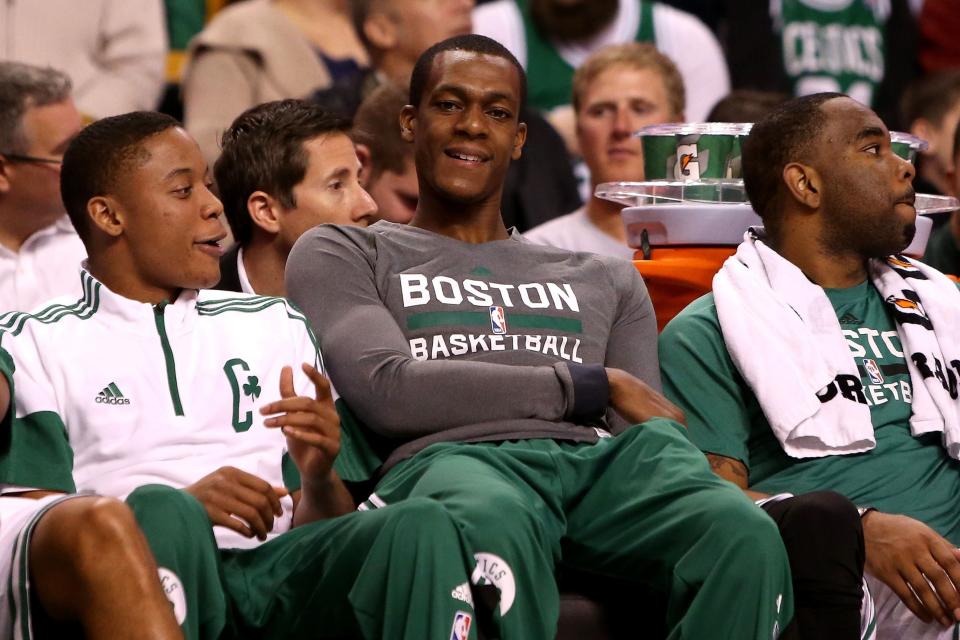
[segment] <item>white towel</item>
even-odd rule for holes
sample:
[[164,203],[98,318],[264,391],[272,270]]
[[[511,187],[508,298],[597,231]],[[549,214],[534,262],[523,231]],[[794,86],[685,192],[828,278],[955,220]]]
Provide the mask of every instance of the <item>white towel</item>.
[[[876,446],[868,405],[837,394],[837,380],[860,387],[860,376],[833,309],[823,289],[806,278],[801,270],[765,245],[751,229],[733,257],[729,258],[713,280],[714,297],[723,336],[733,361],[755,395],[773,431],[787,454],[800,458],[864,452]],[[870,261],[870,278],[894,311],[913,389],[913,414],[910,424],[913,435],[941,430],[947,452],[956,459],[960,454],[960,403],[957,398],[957,380],[960,375],[960,291],[947,277],[925,265],[897,256],[884,261]],[[917,361],[925,361],[931,375],[925,377]]]

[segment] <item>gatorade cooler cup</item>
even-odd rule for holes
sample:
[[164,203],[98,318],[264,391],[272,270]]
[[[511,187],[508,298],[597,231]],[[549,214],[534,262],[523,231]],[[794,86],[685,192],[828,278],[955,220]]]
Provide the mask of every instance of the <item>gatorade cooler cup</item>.
[[892,150],[900,157],[914,164],[919,151],[927,150],[928,146],[927,142],[919,138],[903,132],[890,132]]
[[644,127],[635,134],[641,138],[644,157],[645,180],[696,181],[703,179],[722,179],[741,178],[741,143],[753,125],[749,123],[688,123],[682,124],[659,125]]

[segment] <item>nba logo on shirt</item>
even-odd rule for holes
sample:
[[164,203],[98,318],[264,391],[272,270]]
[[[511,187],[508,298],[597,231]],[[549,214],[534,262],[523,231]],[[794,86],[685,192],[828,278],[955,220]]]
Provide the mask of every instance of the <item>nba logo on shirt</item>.
[[495,334],[507,334],[507,325],[504,310],[502,306],[491,306],[489,309],[490,319],[492,332]]
[[450,640],[468,640],[468,637],[472,619],[470,615],[462,611],[457,611],[454,620]]
[[870,378],[871,382],[874,384],[879,384],[883,383],[884,379],[879,367],[875,361],[876,360],[864,358],[862,361],[865,369]]

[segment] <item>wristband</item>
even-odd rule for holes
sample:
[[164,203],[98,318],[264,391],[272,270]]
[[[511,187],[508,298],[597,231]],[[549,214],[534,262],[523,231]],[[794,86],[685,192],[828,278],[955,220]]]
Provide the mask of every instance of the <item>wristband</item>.
[[876,507],[869,506],[865,507],[857,506],[858,513],[860,518],[862,519],[866,513],[873,511],[877,511]]

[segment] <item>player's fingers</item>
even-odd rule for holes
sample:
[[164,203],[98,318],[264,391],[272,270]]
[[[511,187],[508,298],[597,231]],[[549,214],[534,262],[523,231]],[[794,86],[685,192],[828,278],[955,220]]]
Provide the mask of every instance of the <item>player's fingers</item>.
[[279,385],[280,394],[282,398],[287,398],[294,397],[296,394],[294,388],[292,367],[288,366],[285,366],[281,369]]
[[932,618],[921,602],[917,598],[912,590],[898,572],[889,578],[883,580],[899,598],[909,610],[921,620],[925,622],[930,622]]
[[958,550],[945,540],[940,540],[930,545],[930,553],[939,565],[950,577],[955,586],[960,590],[960,556],[958,556]]
[[268,415],[288,412],[301,411],[317,412],[321,410],[320,406],[316,400],[312,398],[304,396],[297,396],[281,400],[275,401],[262,406],[260,410],[261,415]]
[[340,443],[338,439],[333,439],[314,432],[301,429],[294,427],[284,427],[283,432],[285,436],[311,446],[319,448],[332,457],[336,455],[339,451]]
[[287,426],[293,426],[302,428],[332,437],[339,437],[339,430],[336,426],[315,413],[301,412],[295,412],[291,413],[286,413],[273,417],[263,423],[268,427]]
[[[960,608],[960,592],[957,591],[960,584],[960,566],[953,554],[951,546],[944,541],[937,541],[930,545],[931,558],[930,562],[933,566],[929,570],[922,566],[923,571],[934,583],[937,593],[944,605],[949,616],[955,620],[958,619],[957,613]],[[936,580],[932,579],[934,575],[938,576]]]
[[241,520],[248,525],[258,539],[263,540],[266,538],[266,534],[272,529],[272,515],[269,516],[269,522],[265,521],[259,510],[254,506],[237,499],[229,499],[224,501],[223,506],[226,511],[232,516]]
[[303,363],[302,368],[304,372],[312,382],[316,391],[315,396],[316,400],[321,401],[325,401],[331,398],[331,393],[329,380],[312,365],[308,363]]
[[285,491],[278,495],[277,489],[264,480],[252,474],[244,472],[242,476],[238,476],[236,486],[240,487],[244,487],[255,492],[268,500],[271,506],[271,511],[278,515],[282,513],[282,508],[278,499],[289,492]]
[[241,502],[257,510],[265,526],[267,531],[272,530],[274,516],[283,512],[273,487],[271,485],[267,491],[262,493],[245,487],[238,487],[235,494],[235,498]]
[[254,533],[244,523],[237,519],[232,517],[226,512],[220,509],[212,509],[208,508],[207,512],[213,526],[222,526],[236,532],[245,537],[250,538],[254,537]]
[[922,604],[929,617],[927,621],[931,618],[945,624],[950,623],[942,606],[930,584],[920,570],[913,566],[909,566],[901,569],[901,575]]

